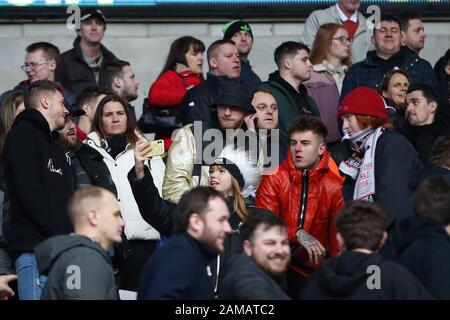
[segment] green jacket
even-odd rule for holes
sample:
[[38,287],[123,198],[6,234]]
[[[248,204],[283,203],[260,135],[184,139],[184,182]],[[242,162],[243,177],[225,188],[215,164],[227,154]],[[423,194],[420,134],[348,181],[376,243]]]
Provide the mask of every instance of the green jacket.
[[[290,138],[288,133],[288,129],[294,120],[306,113],[297,106],[294,99],[286,88],[280,83],[276,81],[270,80],[262,83],[258,88],[263,88],[269,90],[272,94],[277,102],[278,106],[278,112],[279,120],[278,125],[280,140],[280,154],[285,156],[289,145]],[[313,113],[313,115],[320,118],[320,112],[314,100],[307,94],[305,98]]]

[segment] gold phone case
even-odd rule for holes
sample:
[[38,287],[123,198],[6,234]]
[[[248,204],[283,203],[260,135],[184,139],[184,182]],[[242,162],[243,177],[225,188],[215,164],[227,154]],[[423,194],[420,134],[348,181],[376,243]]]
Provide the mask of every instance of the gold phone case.
[[164,141],[162,140],[153,140],[155,141],[150,141],[149,143],[152,147],[152,151],[147,154],[146,153],[146,157],[160,156],[164,154]]

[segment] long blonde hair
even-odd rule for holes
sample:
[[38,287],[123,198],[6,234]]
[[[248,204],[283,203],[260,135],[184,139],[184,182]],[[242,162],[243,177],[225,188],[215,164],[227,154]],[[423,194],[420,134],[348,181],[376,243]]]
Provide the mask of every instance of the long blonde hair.
[[246,202],[241,192],[241,189],[237,180],[232,176],[231,179],[232,184],[231,187],[231,191],[234,198],[233,204],[233,208],[236,212],[240,218],[240,219],[244,221],[247,217],[248,215],[248,211],[246,207]]

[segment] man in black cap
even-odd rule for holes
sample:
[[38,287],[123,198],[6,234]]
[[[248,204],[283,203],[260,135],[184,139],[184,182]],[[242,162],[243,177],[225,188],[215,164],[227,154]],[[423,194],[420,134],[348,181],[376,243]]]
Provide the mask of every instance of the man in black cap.
[[235,141],[241,141],[237,134],[244,134],[243,130],[238,130],[243,124],[246,117],[257,112],[251,104],[253,93],[252,87],[238,83],[230,82],[222,88],[222,94],[218,97],[213,105],[217,108],[216,117],[218,124],[218,128],[213,128],[205,127],[201,121],[197,121],[192,124],[187,125],[180,129],[174,138],[168,154],[165,174],[163,184],[163,195],[164,199],[174,202],[178,202],[184,192],[196,186],[203,185],[208,185],[209,167],[221,152],[224,146]]
[[237,48],[239,52],[239,56],[241,64],[241,72],[240,77],[241,81],[247,84],[252,85],[256,87],[261,83],[261,79],[258,76],[253,70],[248,60],[248,56],[252,48],[253,42],[253,35],[252,30],[249,24],[243,21],[238,19],[229,22],[222,27],[222,31],[224,32],[223,40],[231,40],[235,43]]
[[106,63],[117,59],[116,56],[101,44],[106,28],[106,18],[100,10],[92,10],[81,17],[81,23],[80,28],[77,32],[77,37],[73,44],[73,48],[60,55],[60,62],[57,67],[56,72],[55,79],[59,82],[66,88],[78,95],[84,88],[91,86],[98,86],[99,73],[102,66]]
[[180,106],[180,119],[184,125],[191,124],[195,121],[203,121],[203,128],[209,128],[216,127],[215,118],[212,112],[215,111],[213,105],[219,96],[223,91],[223,87],[228,85],[227,82],[234,82],[239,83],[239,79],[241,71],[238,49],[233,41],[229,40],[215,40],[208,48],[207,53],[207,57],[209,69],[206,80],[188,91],[184,96]]

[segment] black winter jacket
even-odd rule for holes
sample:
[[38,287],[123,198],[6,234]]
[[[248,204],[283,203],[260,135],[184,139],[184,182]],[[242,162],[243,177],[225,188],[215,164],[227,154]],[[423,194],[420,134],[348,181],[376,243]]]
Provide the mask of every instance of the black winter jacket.
[[83,168],[87,173],[93,185],[101,187],[106,189],[112,192],[117,198],[117,190],[107,166],[103,160],[103,156],[96,150],[86,144],[81,143],[76,150],[69,152],[69,156],[77,157],[80,163]]
[[[174,227],[176,219],[177,205],[160,197],[158,191],[153,182],[153,179],[148,169],[146,167],[144,178],[137,180],[134,167],[128,174],[128,178],[135,199],[144,220],[151,225],[162,234],[167,237],[171,236],[174,231]],[[229,223],[234,231],[225,238],[224,246],[225,250],[220,256],[220,270],[222,270],[234,256],[242,252],[242,241],[238,230],[241,220],[237,213],[232,210],[232,199],[227,199],[227,203],[230,213]],[[216,284],[217,276],[217,259],[210,264],[212,275],[212,281]],[[219,283],[221,280],[221,275],[219,270]]]
[[269,274],[262,269],[249,257],[245,253],[235,256],[228,266],[223,272],[223,276],[219,290],[219,299],[236,300],[290,300],[290,299],[285,292],[285,284],[284,278],[276,279],[272,278]]
[[[80,45],[80,37],[77,37],[74,41],[73,48],[65,52],[60,55],[60,60],[55,73],[55,80],[61,83],[66,88],[77,95],[84,89],[91,86],[96,86],[98,85],[95,79],[94,74],[88,65],[84,60]],[[101,51],[103,55],[103,64],[113,61],[117,59],[115,55],[101,44]]]
[[195,121],[202,121],[204,130],[211,128],[218,128],[217,118],[211,112],[216,110],[213,106],[222,91],[222,87],[225,83],[230,81],[235,82],[239,82],[239,79],[231,79],[226,76],[218,76],[208,73],[207,75],[207,79],[195,87],[189,90],[185,95],[180,105],[180,115],[183,125],[191,124]]
[[[384,71],[376,55],[376,51],[368,51],[366,59],[353,65],[347,70],[343,83],[341,94],[341,100],[351,91],[360,86],[367,86],[378,90],[382,80],[387,72],[393,68]],[[398,53],[387,60],[395,60],[397,61],[392,61],[391,66],[395,66],[407,72],[411,79],[413,84],[424,84],[437,89],[438,83],[433,69],[429,62],[421,58],[416,54],[405,47],[402,47]]]
[[392,232],[390,245],[392,245],[395,252],[395,256],[394,260],[410,270],[423,284],[434,298],[439,299],[450,299],[450,278],[447,271],[450,270],[450,238],[443,226],[437,221],[432,218],[419,218],[414,216],[402,220],[398,223],[394,232]]
[[42,300],[118,300],[118,291],[114,281],[114,276],[110,260],[106,251],[96,242],[86,237],[79,235],[74,234],[70,235],[64,235],[51,238],[38,245],[35,250],[36,257],[39,273],[47,276],[48,278],[41,297]]
[[[416,176],[423,166],[414,147],[409,143],[405,137],[390,129],[386,129],[384,133],[378,139],[375,151],[375,191],[374,200],[387,213],[387,224],[390,228],[396,220],[399,210],[404,202],[412,192],[410,183],[414,180]],[[355,180],[347,176],[343,190],[343,194],[346,201],[353,199],[354,187]]]
[[51,236],[70,233],[74,230],[67,214],[67,205],[72,193],[71,176],[64,152],[59,146],[55,144],[48,123],[40,112],[35,109],[27,109],[18,115],[7,137],[4,150],[4,157],[5,173],[10,200],[10,226],[7,233],[8,249],[14,260],[23,252],[32,252],[35,246],[40,242]]

